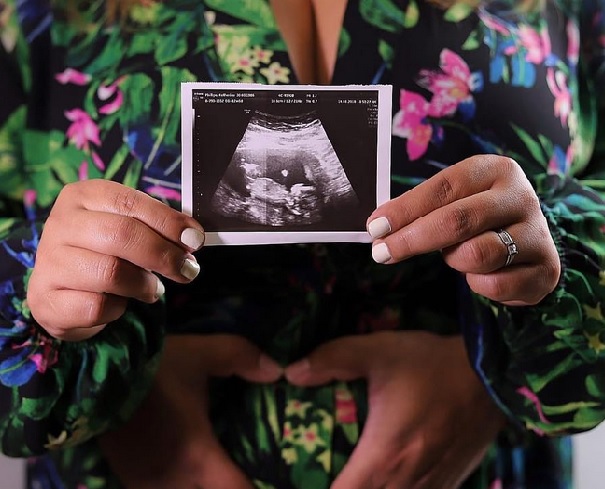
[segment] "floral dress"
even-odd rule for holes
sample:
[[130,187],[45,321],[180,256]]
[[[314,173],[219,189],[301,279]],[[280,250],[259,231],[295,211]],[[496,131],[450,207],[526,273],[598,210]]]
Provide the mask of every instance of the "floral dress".
[[[366,334],[379,330],[412,329],[464,335],[472,365],[492,397],[511,420],[511,429],[496,442],[464,489],[511,488],[548,489],[571,488],[569,434],[592,428],[605,417],[605,236],[605,109],[605,5],[603,0],[546,0],[543,10],[522,14],[505,0],[492,0],[476,10],[460,3],[444,10],[419,0],[349,0],[345,15],[332,84],[389,84],[393,86],[392,193],[394,197],[460,159],[483,152],[509,155],[522,165],[537,192],[562,261],[562,276],[556,290],[535,307],[509,308],[474,295],[459,275],[447,267],[436,253],[386,267],[371,261],[369,244],[326,244],[211,247],[200,251],[201,276],[189,286],[167,285],[166,301],[150,306],[133,301],[124,316],[90,340],[68,344],[49,337],[32,319],[24,298],[43,222],[62,187],[69,182],[97,178],[116,180],[180,208],[180,83],[191,81],[227,81],[275,84],[298,83],[268,0],[139,0],[119,24],[107,21],[104,0],[0,0],[0,435],[2,452],[28,459],[29,488],[101,489],[121,487],[98,450],[95,436],[129,417],[150,388],[165,334],[243,334],[285,365],[326,341],[347,334]],[[218,382],[212,394],[214,425],[224,447],[259,489],[326,488],[342,468],[363,429],[367,406],[363,382],[339,382],[307,390],[280,382],[264,387],[229,378]]]

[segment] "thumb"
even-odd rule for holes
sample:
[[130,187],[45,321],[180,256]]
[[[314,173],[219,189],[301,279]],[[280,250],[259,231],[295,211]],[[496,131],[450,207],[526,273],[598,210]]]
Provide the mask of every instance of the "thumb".
[[218,334],[206,337],[207,345],[204,363],[208,376],[225,377],[235,375],[252,382],[269,383],[278,380],[283,374],[283,368],[274,360],[267,355],[259,348],[244,337],[233,335],[222,335]]
[[313,386],[325,384],[333,380],[348,381],[367,376],[370,366],[369,360],[373,357],[371,350],[375,347],[370,334],[361,336],[349,336],[340,338],[321,345],[306,357],[288,366],[285,371],[286,378],[292,384],[302,386]]

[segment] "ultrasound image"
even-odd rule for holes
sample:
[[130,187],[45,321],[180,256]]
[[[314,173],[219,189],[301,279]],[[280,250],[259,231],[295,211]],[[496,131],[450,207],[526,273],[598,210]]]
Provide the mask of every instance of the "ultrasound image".
[[350,182],[321,122],[314,112],[296,116],[274,115],[256,111],[253,115],[211,200],[211,209],[224,217],[236,218],[251,223],[274,227],[310,225],[321,221],[329,214],[334,215],[335,211],[346,212],[346,208],[358,205],[359,199]]

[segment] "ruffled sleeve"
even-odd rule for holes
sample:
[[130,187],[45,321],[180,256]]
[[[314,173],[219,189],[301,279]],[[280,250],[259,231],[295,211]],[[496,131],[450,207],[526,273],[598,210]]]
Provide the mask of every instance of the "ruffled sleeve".
[[[23,10],[18,21],[16,4],[0,2],[2,8],[0,18],[0,138],[0,451],[10,456],[27,456],[80,443],[107,429],[111,425],[130,416],[146,393],[156,368],[163,337],[163,306],[133,303],[122,319],[110,325],[101,333],[88,341],[68,343],[53,339],[37,326],[30,316],[25,299],[27,283],[33,265],[42,223],[36,221],[33,209],[36,196],[28,187],[28,177],[23,158],[22,134],[26,131],[28,116],[28,94],[33,77],[29,69],[29,45],[35,35],[35,42],[42,42],[50,12]],[[28,33],[28,40],[21,27],[24,21],[36,24]],[[22,2],[21,8],[28,7],[27,2]]]
[[463,326],[473,364],[495,400],[510,417],[522,427],[547,435],[559,435],[591,429],[605,418],[605,95],[605,2],[601,0],[588,0],[583,3],[582,22],[582,49],[581,67],[584,71],[581,99],[583,105],[582,120],[583,141],[590,154],[583,171],[574,178],[562,175],[542,175],[536,179],[535,185],[562,261],[562,276],[556,290],[535,307],[505,307],[477,296],[473,297],[474,309]]

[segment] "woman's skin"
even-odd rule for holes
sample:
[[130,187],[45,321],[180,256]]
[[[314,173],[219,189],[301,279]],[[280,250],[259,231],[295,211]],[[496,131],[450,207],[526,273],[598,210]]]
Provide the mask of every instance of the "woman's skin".
[[298,79],[301,84],[329,84],[332,77],[337,56],[338,46],[347,0],[271,0],[270,2],[278,25],[288,47],[289,55]]
[[[425,332],[403,331],[337,339],[283,370],[244,339],[227,335],[211,338],[200,336],[169,336],[153,390],[135,417],[123,427],[102,437],[100,443],[113,468],[128,489],[207,488],[251,489],[251,484],[231,461],[212,433],[206,411],[206,383],[209,376],[238,375],[255,382],[271,382],[283,375],[292,383],[303,386],[323,384],[332,380],[367,379],[369,388],[369,419],[353,455],[333,485],[333,489],[455,489],[476,466],[505,421],[469,365],[461,336],[444,337]],[[69,185],[61,192],[42,233],[35,266],[28,288],[28,302],[34,318],[54,337],[74,341],[89,338],[123,314],[128,300],[156,301],[164,289],[158,276],[186,284],[200,271],[192,254],[203,245],[203,228],[198,222],[142,193],[108,181],[87,181]],[[372,253],[377,261],[392,264],[422,253],[440,250],[447,264],[464,274],[470,287],[477,293],[509,305],[535,305],[554,289],[561,273],[559,258],[537,197],[521,168],[507,157],[480,154],[448,168],[407,193],[380,206],[368,220],[368,230],[374,239]],[[345,0],[271,0],[294,64],[301,83],[328,83],[332,75]],[[493,229],[506,228],[518,243],[519,252],[510,266],[503,268],[508,251]],[[179,446],[180,453],[158,458],[166,447]],[[160,420],[166,429],[154,431],[150,440],[148,426]],[[149,479],[150,459],[158,476]]]

